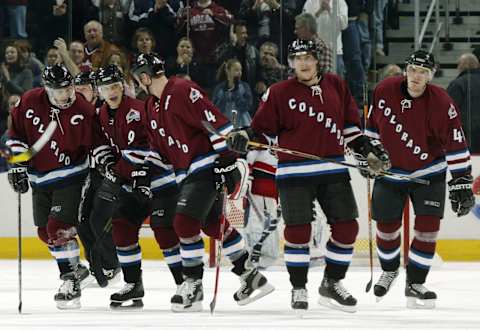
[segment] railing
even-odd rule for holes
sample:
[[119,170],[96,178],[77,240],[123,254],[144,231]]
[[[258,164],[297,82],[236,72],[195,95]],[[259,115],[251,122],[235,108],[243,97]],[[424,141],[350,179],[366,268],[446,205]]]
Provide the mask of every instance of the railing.
[[[435,10],[436,22],[437,26],[429,51],[431,52],[436,49],[436,44],[439,39],[439,35],[443,24],[440,20],[440,15],[439,0],[431,0],[427,14],[424,22],[420,32],[420,0],[415,0],[414,5],[414,41],[415,39],[414,49],[417,50],[421,48],[425,34],[431,19],[434,10]],[[447,12],[448,10],[448,0],[447,2]]]

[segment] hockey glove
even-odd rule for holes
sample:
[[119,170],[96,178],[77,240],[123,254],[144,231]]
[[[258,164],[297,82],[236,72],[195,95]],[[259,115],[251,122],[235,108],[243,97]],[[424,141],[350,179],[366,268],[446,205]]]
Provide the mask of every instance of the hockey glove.
[[470,175],[466,175],[466,176],[455,178],[448,182],[449,198],[451,202],[452,210],[460,217],[468,214],[475,204],[475,200],[472,189],[473,177]]
[[228,194],[232,194],[236,189],[241,180],[241,174],[237,167],[236,159],[219,158],[214,162],[214,172],[215,180],[217,184],[225,184]]
[[122,187],[121,179],[117,176],[116,176],[114,172],[109,170],[104,173],[104,179],[101,184],[97,191],[98,198],[102,199],[109,202],[113,202],[117,199]]
[[27,172],[27,168],[25,167],[12,167],[8,172],[8,179],[9,183],[14,191],[18,193],[24,194],[25,193],[29,190],[29,184]]
[[150,187],[150,176],[147,168],[143,168],[132,171],[131,177],[133,181],[132,188],[132,192],[136,200],[142,205],[148,205],[152,198],[152,193]]
[[242,129],[235,129],[231,131],[231,132],[227,134],[226,139],[227,147],[232,151],[239,153],[244,154],[248,152],[248,143],[253,136],[253,131],[250,129],[240,128]]
[[[349,146],[353,151],[356,158],[359,162],[359,165],[362,166],[360,162],[368,166],[377,175],[381,175],[381,172],[389,170],[391,167],[390,159],[388,154],[379,140],[374,139],[364,136],[360,136],[351,142]],[[365,170],[360,172],[364,175]]]

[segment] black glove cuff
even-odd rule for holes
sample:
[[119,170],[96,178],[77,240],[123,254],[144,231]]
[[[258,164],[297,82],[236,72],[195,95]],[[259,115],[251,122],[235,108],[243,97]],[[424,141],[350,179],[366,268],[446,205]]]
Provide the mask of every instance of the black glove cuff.
[[140,187],[138,186],[143,186],[150,187],[151,179],[149,171],[149,169],[145,167],[144,169],[144,167],[133,170],[131,173],[131,177],[133,181],[133,188]]

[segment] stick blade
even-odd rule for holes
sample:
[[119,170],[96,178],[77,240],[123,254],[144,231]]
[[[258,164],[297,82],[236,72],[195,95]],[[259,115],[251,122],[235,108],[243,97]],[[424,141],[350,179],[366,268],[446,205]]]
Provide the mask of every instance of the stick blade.
[[216,297],[214,297],[210,303],[210,313],[213,315],[215,309],[216,303]]
[[365,289],[365,293],[366,292],[368,293],[370,290],[371,289],[373,280],[371,278],[370,280],[367,284]]
[[26,151],[17,155],[11,156],[7,161],[11,164],[19,163],[28,161],[38,153],[47,143],[50,140],[58,125],[56,121],[51,121],[40,138]]

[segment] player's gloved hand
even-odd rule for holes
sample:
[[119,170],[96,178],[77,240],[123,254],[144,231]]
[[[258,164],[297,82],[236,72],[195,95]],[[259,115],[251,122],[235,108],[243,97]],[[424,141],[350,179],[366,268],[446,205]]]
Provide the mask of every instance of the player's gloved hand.
[[121,180],[109,167],[108,170],[103,173],[104,177],[102,183],[98,189],[97,194],[98,198],[102,199],[106,201],[111,202],[116,201],[121,190],[122,184]]
[[14,191],[18,193],[24,194],[25,193],[29,190],[29,184],[27,172],[27,168],[25,167],[12,167],[8,172],[8,179],[9,183]]
[[360,155],[366,162],[368,166],[376,175],[380,175],[384,171],[388,171],[391,167],[391,163],[388,154],[379,140],[369,138],[369,137],[363,135],[350,142],[349,147],[354,150],[354,154]]
[[97,168],[100,173],[105,177],[107,173],[112,172],[112,169],[116,163],[115,158],[112,154],[109,153],[103,156],[104,157],[97,158]]
[[143,205],[148,205],[152,198],[152,193],[150,187],[150,177],[149,173],[148,168],[143,168],[132,171],[131,176],[133,180],[132,188],[132,192],[139,203]]
[[253,135],[253,130],[242,128],[238,128],[240,129],[235,129],[228,133],[226,137],[226,143],[229,150],[239,153],[244,154],[248,152],[248,143]]
[[358,166],[365,169],[359,169],[360,174],[364,177],[369,179],[373,179],[377,176],[366,168],[368,168],[368,163],[366,158],[359,154],[355,153],[354,152],[354,156]]
[[235,159],[223,158],[216,158],[214,165],[214,176],[217,184],[222,184],[224,183],[227,189],[227,194],[232,194],[236,189],[241,180],[241,174],[237,167],[237,163]]
[[472,188],[473,178],[471,175],[466,175],[466,176],[455,178],[448,182],[449,198],[451,202],[452,210],[460,217],[468,214],[475,204],[475,198],[473,194]]

